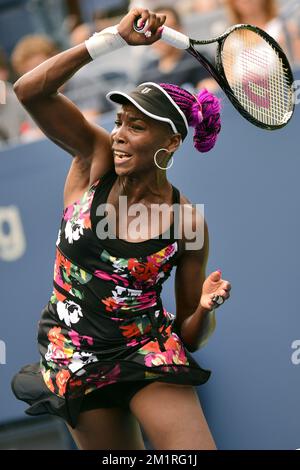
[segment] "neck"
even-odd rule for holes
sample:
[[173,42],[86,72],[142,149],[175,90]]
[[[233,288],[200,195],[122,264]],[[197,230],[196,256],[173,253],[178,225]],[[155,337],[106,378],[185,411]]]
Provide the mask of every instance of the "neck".
[[161,203],[165,200],[171,185],[167,179],[166,175],[166,171],[157,169],[155,171],[142,176],[138,175],[118,176],[117,180],[120,187],[120,195],[126,195],[128,204],[140,203],[143,202],[146,204],[157,203]]

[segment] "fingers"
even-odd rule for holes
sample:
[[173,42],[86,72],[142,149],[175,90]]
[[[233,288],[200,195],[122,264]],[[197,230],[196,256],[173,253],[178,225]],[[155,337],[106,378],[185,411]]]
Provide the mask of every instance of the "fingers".
[[146,31],[153,27],[153,22],[156,16],[153,12],[152,14],[148,9],[142,9],[138,8],[134,10],[133,10],[132,14],[133,13],[136,21],[138,17],[137,25],[139,28],[143,28],[147,23],[147,27]]
[[166,19],[166,15],[161,15],[161,17],[155,14],[150,12],[150,15],[148,20],[148,24],[147,31],[150,31],[153,35],[156,34],[157,30],[162,26]]
[[204,298],[202,304],[205,308],[214,309],[215,309],[221,306],[230,296],[230,294],[228,293],[224,293],[224,295],[220,294],[222,293],[218,291],[217,293],[210,294],[210,298],[204,301]]
[[163,25],[165,22],[167,18],[167,16],[165,15],[158,15],[159,21],[159,27],[163,26]]
[[218,294],[214,294],[211,300],[212,300],[213,303],[217,308],[218,306],[223,304],[225,299],[224,298],[222,295]]
[[149,16],[147,22],[146,29],[144,32],[144,34],[147,39],[152,38],[153,41],[154,36],[157,31],[158,25],[158,20],[155,14],[150,12],[149,11]]
[[166,15],[158,15],[146,9],[135,9],[134,14],[136,18],[139,17],[137,24],[139,27],[143,27],[143,25],[146,25],[146,30],[142,33],[145,37],[148,44],[151,44],[160,38],[162,30],[160,29],[166,20]]
[[149,31],[153,34],[155,33],[158,26],[157,25],[157,19],[156,14],[150,12],[149,16],[147,30],[145,31]]
[[209,302],[211,307],[217,308],[218,307],[224,303],[224,301],[230,298],[230,294],[227,290],[223,289],[221,289],[216,292],[212,294],[210,294],[210,300]]
[[140,28],[141,27],[147,23],[147,31],[151,31],[151,33],[155,34],[158,28],[162,26],[165,23],[166,19],[166,15],[156,14],[146,9],[136,9],[135,8],[134,13],[135,18],[139,18],[137,24]]
[[149,20],[150,16],[150,14],[149,10],[145,9],[143,11],[142,9],[141,17],[138,23],[139,27],[140,26],[144,24],[145,26],[145,23]]
[[231,289],[231,285],[230,282],[226,281],[224,281],[220,287],[221,290],[217,292],[219,293],[226,298],[228,298],[229,297],[229,293]]
[[212,300],[214,296],[212,296],[211,299],[208,300],[207,305],[208,303],[207,308],[212,309],[216,307],[217,307],[216,303]]
[[226,291],[230,291],[231,290],[231,286],[230,282],[226,281],[225,281],[222,286],[222,288],[226,290]]
[[219,292],[218,290],[218,294],[224,297],[225,298],[229,298],[230,294],[230,292],[229,294],[231,288],[227,289],[225,288],[221,288]]

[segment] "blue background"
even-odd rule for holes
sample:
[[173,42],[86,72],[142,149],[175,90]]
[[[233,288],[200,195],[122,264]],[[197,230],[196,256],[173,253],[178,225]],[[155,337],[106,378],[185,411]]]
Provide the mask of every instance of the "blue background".
[[[300,447],[299,391],[300,385],[300,352],[297,365],[292,362],[292,342],[300,339],[298,296],[300,260],[299,251],[299,179],[300,165],[298,143],[300,124],[300,114],[297,105],[294,118],[286,128],[273,132],[261,130],[251,125],[238,114],[224,96],[222,116],[223,127],[215,149],[205,155],[194,151],[190,136],[175,156],[175,162],[168,174],[170,181],[194,203],[203,204],[210,235],[210,253],[207,274],[218,268],[222,269],[222,277],[232,283],[232,296],[217,312],[217,329],[207,345],[193,355],[203,367],[213,370],[208,384],[197,388],[209,424],[219,449],[294,449]],[[9,232],[9,227],[5,223],[0,226],[0,286],[1,292],[0,339],[6,343],[7,364],[0,365],[0,423],[23,417],[26,405],[15,400],[10,389],[10,381],[14,373],[23,365],[38,360],[36,329],[41,310],[50,298],[56,239],[63,207],[63,185],[71,160],[70,156],[47,140],[34,143],[0,152],[0,209],[12,205],[18,207],[26,239],[26,251],[20,259],[8,262],[2,259],[1,237]],[[166,308],[175,313],[174,286],[174,273],[162,292]],[[112,117],[102,124],[109,130],[113,125]]]

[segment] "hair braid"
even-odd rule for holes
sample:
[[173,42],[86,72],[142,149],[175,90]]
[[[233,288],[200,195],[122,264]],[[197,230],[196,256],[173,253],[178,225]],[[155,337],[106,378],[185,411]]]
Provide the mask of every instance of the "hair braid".
[[189,126],[194,127],[194,135],[193,139],[195,148],[201,152],[207,152],[213,148],[216,142],[218,134],[221,128],[220,111],[220,100],[215,96],[204,89],[196,95],[191,94],[190,92],[174,84],[160,83],[159,85],[166,91],[183,112],[187,119]]

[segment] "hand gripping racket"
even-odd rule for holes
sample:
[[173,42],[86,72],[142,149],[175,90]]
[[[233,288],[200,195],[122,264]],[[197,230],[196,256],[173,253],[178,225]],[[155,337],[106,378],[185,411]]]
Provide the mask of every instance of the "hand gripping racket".
[[[231,27],[218,37],[206,40],[198,40],[192,39],[182,33],[165,26],[163,28],[161,36],[162,40],[179,49],[184,49],[199,61],[215,79],[239,113],[253,124],[264,129],[275,130],[284,127],[292,117],[295,105],[294,96],[293,75],[287,57],[281,48],[273,38],[260,28],[246,24],[239,24]],[[211,63],[208,59],[195,49],[195,46],[209,44],[218,42],[217,46],[215,64]],[[138,17],[135,21],[133,28],[140,33],[144,33],[147,28],[147,23],[141,27],[137,26]]]

